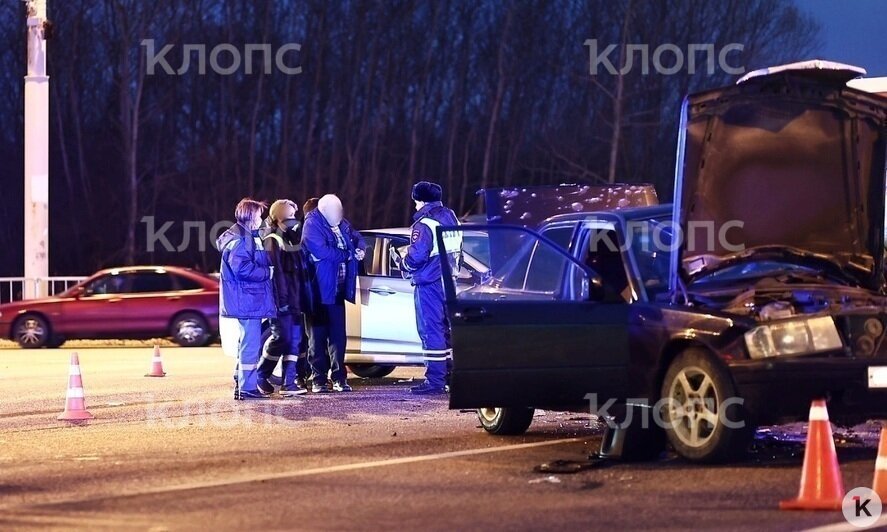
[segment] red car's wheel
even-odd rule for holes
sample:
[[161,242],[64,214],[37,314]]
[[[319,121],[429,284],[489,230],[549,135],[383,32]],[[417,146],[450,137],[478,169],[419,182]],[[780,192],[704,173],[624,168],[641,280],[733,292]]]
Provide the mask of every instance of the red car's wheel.
[[170,333],[176,343],[183,347],[201,347],[207,345],[211,337],[206,320],[201,315],[194,313],[182,313],[173,319]]
[[51,331],[50,326],[46,319],[41,316],[34,314],[27,314],[17,319],[13,326],[13,337],[18,344],[23,348],[33,349],[40,348],[48,345],[51,339]]

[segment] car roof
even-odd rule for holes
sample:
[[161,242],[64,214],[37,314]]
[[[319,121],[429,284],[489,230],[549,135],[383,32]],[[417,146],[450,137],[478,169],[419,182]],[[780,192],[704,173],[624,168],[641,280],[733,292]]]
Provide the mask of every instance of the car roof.
[[129,272],[152,271],[161,273],[168,272],[197,275],[204,276],[208,275],[190,268],[186,268],[177,266],[157,265],[144,265],[140,266],[127,266],[108,268],[99,271],[94,275],[105,274],[117,274]]

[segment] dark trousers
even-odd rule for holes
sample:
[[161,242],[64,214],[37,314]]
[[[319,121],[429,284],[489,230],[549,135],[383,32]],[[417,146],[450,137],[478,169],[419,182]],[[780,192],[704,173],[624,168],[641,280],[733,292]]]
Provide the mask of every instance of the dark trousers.
[[346,336],[345,307],[344,300],[339,299],[335,304],[323,304],[312,314],[306,316],[306,321],[308,325],[308,359],[312,372],[312,377],[315,383],[326,383],[330,373],[333,382],[346,382],[346,368],[344,362],[347,337]]
[[449,361],[452,352],[450,342],[450,325],[446,313],[446,300],[442,282],[414,286],[414,299],[418,334],[421,339],[424,353],[426,373],[426,382],[430,385],[436,387],[444,387],[449,369]]
[[302,333],[302,320],[301,315],[283,315],[269,320],[270,324],[271,334],[264,346],[263,353],[258,366],[259,378],[268,379],[282,357],[282,364],[283,386],[288,387],[293,385],[297,377],[303,377],[302,372],[297,370],[298,366]]

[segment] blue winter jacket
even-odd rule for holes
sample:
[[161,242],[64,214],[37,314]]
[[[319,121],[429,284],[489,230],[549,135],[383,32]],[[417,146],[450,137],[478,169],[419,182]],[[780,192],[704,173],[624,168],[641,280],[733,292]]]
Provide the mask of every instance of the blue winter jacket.
[[[414,222],[411,228],[410,244],[406,255],[403,264],[411,279],[412,285],[422,285],[442,282],[442,268],[436,242],[437,234],[428,226],[455,226],[459,225],[458,219],[454,213],[440,202],[433,202],[425,205],[414,216]],[[461,254],[461,238],[457,232],[456,237],[458,250],[450,250],[449,257],[451,270],[455,271],[457,260],[457,255]],[[427,223],[429,218],[432,223]]]
[[332,304],[336,303],[337,282],[340,263],[345,262],[346,266],[345,291],[344,296],[347,301],[355,302],[358,264],[353,255],[356,249],[366,250],[366,242],[347,220],[343,220],[339,226],[346,244],[346,250],[339,249],[337,239],[333,231],[319,210],[313,210],[306,215],[302,232],[302,245],[308,260],[313,266],[307,288],[313,290],[313,303]]
[[239,224],[235,224],[218,237],[216,244],[222,255],[220,270],[220,316],[241,319],[253,319],[277,317],[277,309],[274,301],[271,280],[271,263],[257,232],[252,232]]

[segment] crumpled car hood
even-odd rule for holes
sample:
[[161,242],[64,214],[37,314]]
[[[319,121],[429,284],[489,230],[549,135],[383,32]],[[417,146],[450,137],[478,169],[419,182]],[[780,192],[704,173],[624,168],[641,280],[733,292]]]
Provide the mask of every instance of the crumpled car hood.
[[782,247],[835,262],[855,275],[863,286],[874,288],[880,285],[881,260],[884,243],[885,141],[887,122],[887,99],[847,87],[845,80],[788,71],[752,78],[741,84],[689,96],[685,101],[679,140],[675,187],[675,218],[684,234],[672,264],[672,281],[679,275],[685,282],[726,262],[748,254],[756,248]]

